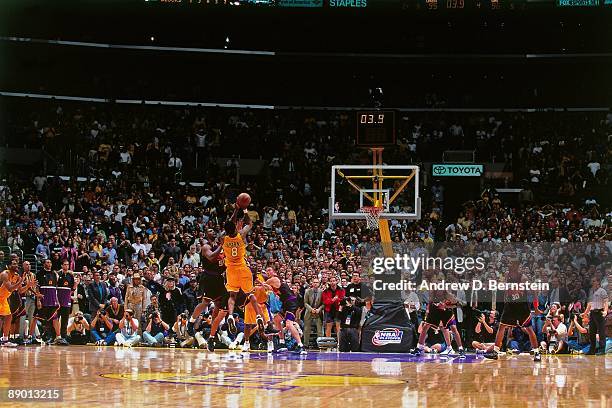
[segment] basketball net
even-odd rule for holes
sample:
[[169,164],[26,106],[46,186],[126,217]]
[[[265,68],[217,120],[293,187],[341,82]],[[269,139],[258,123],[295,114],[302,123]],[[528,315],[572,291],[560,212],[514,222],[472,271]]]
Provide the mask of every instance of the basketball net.
[[365,214],[366,221],[368,229],[378,229],[379,227],[380,215],[384,209],[382,207],[372,206],[365,206],[360,208],[360,212]]

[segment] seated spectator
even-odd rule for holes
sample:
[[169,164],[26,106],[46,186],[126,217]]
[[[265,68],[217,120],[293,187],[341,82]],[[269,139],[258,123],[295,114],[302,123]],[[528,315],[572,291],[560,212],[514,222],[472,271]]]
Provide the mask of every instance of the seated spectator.
[[580,315],[580,320],[578,315],[574,315],[572,320],[568,329],[568,346],[571,352],[575,351],[581,354],[587,353],[590,349],[589,320],[588,314]]
[[81,345],[87,345],[89,338],[86,332],[90,329],[90,325],[84,317],[82,312],[77,312],[71,324],[69,325],[67,330],[69,334],[68,339],[69,344]]
[[145,330],[143,333],[143,339],[145,344],[152,346],[159,346],[163,345],[165,339],[170,328],[168,324],[163,321],[158,313],[153,313],[150,317],[149,321]]
[[138,344],[142,338],[136,333],[138,332],[139,324],[137,320],[133,317],[135,313],[130,309],[125,310],[123,319],[119,322],[119,328],[120,332],[116,334],[116,341],[117,345],[122,346],[131,347]]
[[104,305],[100,305],[100,307],[96,311],[91,323],[91,336],[96,345],[111,345],[115,343],[115,334],[113,330],[113,322],[109,318],[105,309],[104,310]]
[[552,354],[565,354],[569,352],[567,341],[568,333],[567,328],[563,322],[562,324],[563,315],[555,315],[546,321],[543,330],[547,336],[547,342],[541,342],[541,347]]
[[172,328],[172,330],[175,335],[176,340],[178,341],[181,348],[191,347],[196,339],[190,335],[188,329],[188,314],[184,312],[179,315],[177,319]]
[[108,319],[113,323],[113,331],[115,332],[119,329],[118,325],[124,314],[124,309],[123,305],[120,305],[118,300],[116,297],[112,297],[109,304],[105,308],[107,315]]
[[475,327],[476,338],[478,339],[472,342],[472,347],[475,349],[477,354],[480,352],[490,352],[494,349],[495,343],[495,337],[498,327],[498,323],[496,319],[496,311],[490,311],[487,317],[482,313],[478,318],[478,322]]
[[244,337],[244,321],[242,321],[237,313],[234,313],[233,315],[237,330],[235,334],[230,334],[228,326],[226,321],[221,325],[220,334],[220,340],[223,345],[229,349],[232,350],[236,349],[242,342]]

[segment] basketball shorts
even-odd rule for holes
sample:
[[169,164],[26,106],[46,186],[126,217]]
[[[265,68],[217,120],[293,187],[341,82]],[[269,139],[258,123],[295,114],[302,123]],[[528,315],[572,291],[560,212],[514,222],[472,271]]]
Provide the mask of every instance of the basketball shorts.
[[452,325],[456,323],[454,314],[452,309],[442,309],[432,305],[429,310],[426,318],[425,322],[433,326],[439,327],[443,327],[447,328]]
[[58,318],[59,306],[44,306],[40,309],[36,309],[35,315],[37,319],[46,321],[59,319]]
[[246,293],[250,293],[253,289],[253,276],[250,269],[245,266],[228,266],[226,270],[226,274],[227,280],[226,285],[226,289],[231,292],[237,292],[241,290]]
[[324,317],[325,323],[330,323],[339,322],[340,320],[339,316],[339,312],[336,310],[333,309],[328,312],[325,312]]
[[506,303],[499,323],[510,326],[527,327],[531,326],[531,311],[528,303]]
[[291,300],[290,300],[283,303],[282,306],[280,314],[283,316],[284,320],[289,321],[296,321],[297,316],[296,315],[298,307],[298,305],[295,301]]
[[199,282],[199,288],[200,294],[204,297],[212,300],[217,301],[228,295],[223,275],[204,275]]
[[0,316],[7,316],[11,315],[11,310],[7,298],[2,298],[4,299],[0,299]]

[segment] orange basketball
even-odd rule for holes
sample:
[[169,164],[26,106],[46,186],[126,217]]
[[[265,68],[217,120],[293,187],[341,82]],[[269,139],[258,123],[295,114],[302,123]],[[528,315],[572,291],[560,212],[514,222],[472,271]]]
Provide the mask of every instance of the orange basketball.
[[248,207],[248,206],[251,202],[251,198],[249,194],[245,193],[240,193],[237,198],[236,203],[241,209],[244,209]]

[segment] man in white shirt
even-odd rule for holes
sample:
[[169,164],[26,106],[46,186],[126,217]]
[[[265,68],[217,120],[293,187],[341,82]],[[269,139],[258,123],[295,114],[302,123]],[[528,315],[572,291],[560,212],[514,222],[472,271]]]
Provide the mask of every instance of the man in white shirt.
[[139,250],[143,250],[146,256],[148,252],[146,247],[141,241],[141,239],[140,235],[136,235],[135,242],[131,245],[134,249],[133,260],[136,260],[138,256]]
[[[549,349],[552,354],[566,354],[569,350],[567,343],[568,336],[567,332],[567,328],[561,320],[561,316],[557,315],[552,317],[550,321],[549,319],[543,328],[543,331],[547,334],[548,338]],[[541,342],[544,347],[546,342]]]
[[173,155],[170,159],[168,163],[168,167],[176,169],[177,171],[181,169],[183,164],[181,159],[178,157]]

